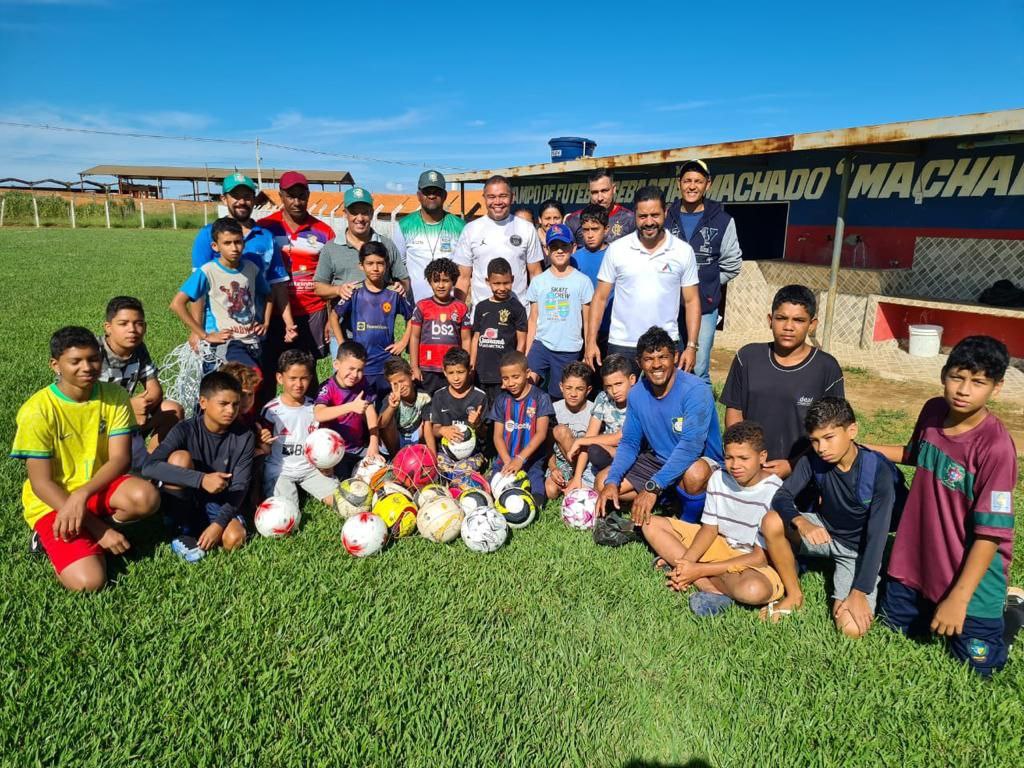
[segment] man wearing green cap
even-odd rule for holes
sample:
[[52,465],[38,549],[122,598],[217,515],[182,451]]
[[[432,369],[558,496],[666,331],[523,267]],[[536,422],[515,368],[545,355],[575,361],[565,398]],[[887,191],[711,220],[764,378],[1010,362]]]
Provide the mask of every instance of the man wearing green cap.
[[463,220],[445,211],[444,206],[447,195],[444,176],[439,171],[427,170],[419,176],[417,198],[420,204],[420,210],[402,218],[394,229],[394,241],[399,253],[403,255],[410,278],[414,303],[432,296],[432,291],[424,276],[425,267],[436,258],[452,258],[455,246],[464,226]]
[[[270,286],[276,314],[282,315],[286,331],[292,336],[295,326],[288,300],[287,285],[290,279],[279,250],[275,248],[272,234],[252,219],[256,194],[256,186],[252,179],[242,173],[234,173],[223,179],[222,186],[222,201],[227,209],[227,217],[235,220],[243,227],[244,239],[243,259],[253,262],[259,269]],[[205,226],[197,233],[192,249],[192,272],[218,257],[212,246],[212,223]],[[193,316],[201,321],[203,306],[202,302],[192,303]]]
[[[389,271],[387,282],[390,288],[405,296],[409,290],[409,277],[404,260],[391,239],[375,231],[372,227],[373,199],[369,191],[361,187],[354,187],[346,191],[343,199],[347,228],[323,247],[314,277],[314,288],[316,295],[328,301],[345,300],[350,298],[355,287],[365,279],[359,263],[359,249],[367,242],[376,241],[383,244],[388,253]],[[332,337],[331,344],[332,357],[336,352],[336,343]]]

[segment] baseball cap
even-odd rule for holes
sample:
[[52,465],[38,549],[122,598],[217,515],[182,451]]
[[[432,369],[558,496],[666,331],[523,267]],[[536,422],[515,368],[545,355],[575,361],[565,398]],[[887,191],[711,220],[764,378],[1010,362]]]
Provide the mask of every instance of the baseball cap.
[[245,175],[240,173],[234,173],[224,178],[222,184],[222,192],[227,193],[239,186],[244,186],[256,192],[256,185],[252,179]]
[[295,171],[288,171],[281,176],[279,184],[280,189],[288,189],[292,187],[301,185],[302,186],[309,187],[309,183],[307,179],[302,173]]
[[364,188],[360,187],[353,187],[345,192],[343,200],[345,209],[348,209],[352,204],[359,203],[365,203],[372,206],[373,202],[372,196],[370,192]]
[[707,165],[703,160],[697,159],[690,159],[683,163],[679,170],[679,177],[690,171],[697,171],[709,179],[711,174]]
[[545,244],[549,245],[556,241],[571,243],[576,241],[569,227],[564,224],[552,224],[546,232]]
[[429,170],[421,173],[419,177],[417,189],[420,190],[427,188],[434,187],[442,189],[446,189],[446,180],[442,173],[434,170]]

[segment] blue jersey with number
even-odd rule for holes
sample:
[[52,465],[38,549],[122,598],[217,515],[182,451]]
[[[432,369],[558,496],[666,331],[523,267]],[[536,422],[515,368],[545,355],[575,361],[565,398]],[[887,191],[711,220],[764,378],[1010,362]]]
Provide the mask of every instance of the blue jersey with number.
[[366,376],[383,374],[383,365],[391,355],[386,349],[396,341],[394,335],[396,319],[399,315],[407,319],[413,314],[408,301],[394,290],[386,289],[375,292],[360,284],[349,299],[338,303],[335,310],[342,324],[346,338],[360,343],[367,349]]

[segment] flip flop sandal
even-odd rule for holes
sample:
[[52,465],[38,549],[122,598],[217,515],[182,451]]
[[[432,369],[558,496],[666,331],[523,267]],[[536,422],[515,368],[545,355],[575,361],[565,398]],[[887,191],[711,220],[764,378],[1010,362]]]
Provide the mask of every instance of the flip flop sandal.
[[[779,601],[771,601],[761,610],[760,615],[761,618],[772,623],[776,623],[784,618],[793,614],[797,610],[792,608],[784,608],[780,609],[776,607]],[[776,615],[779,619],[775,619]]]
[[660,556],[656,555],[652,560],[652,566],[654,570],[661,571],[667,575],[672,573],[674,569],[671,565],[664,561],[664,559]]
[[722,613],[734,604],[734,600],[723,594],[695,591],[689,598],[689,604],[690,608],[696,616],[705,618],[715,616]]

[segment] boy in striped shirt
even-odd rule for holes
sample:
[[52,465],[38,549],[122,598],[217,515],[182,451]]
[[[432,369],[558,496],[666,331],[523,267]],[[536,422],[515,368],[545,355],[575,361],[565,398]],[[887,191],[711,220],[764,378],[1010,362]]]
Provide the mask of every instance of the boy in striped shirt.
[[691,586],[697,588],[689,597],[690,609],[699,616],[714,616],[736,602],[758,607],[783,596],[783,584],[778,574],[768,563],[760,525],[783,481],[761,468],[767,458],[763,428],[751,421],[741,421],[727,429],[723,437],[725,467],[714,472],[708,483],[702,524],[689,523],[670,517],[655,515],[643,529],[646,540],[656,553],[655,566],[668,574],[668,588],[682,592]]

